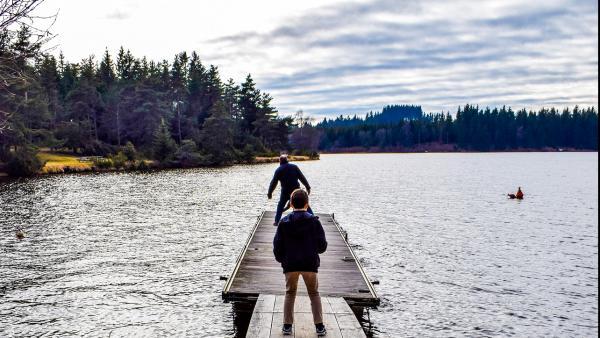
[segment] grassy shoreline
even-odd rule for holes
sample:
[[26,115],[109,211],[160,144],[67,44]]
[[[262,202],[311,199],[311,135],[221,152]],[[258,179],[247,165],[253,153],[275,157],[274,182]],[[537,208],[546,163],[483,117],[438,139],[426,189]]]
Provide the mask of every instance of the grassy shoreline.
[[[99,168],[95,165],[93,156],[79,156],[67,153],[46,151],[41,151],[36,155],[40,160],[45,163],[43,168],[38,172],[37,176],[74,173],[101,172],[142,171],[142,169],[138,169],[135,164],[144,161],[146,170],[163,170],[168,168],[161,167],[156,161],[150,160],[139,160],[135,162],[129,162],[122,167]],[[276,163],[280,160],[278,156],[269,157],[265,156],[256,156],[252,162],[248,163],[234,163],[234,165],[241,164],[257,164]],[[303,161],[318,160],[318,158],[312,158],[308,156],[303,156],[289,155],[290,161]],[[2,171],[2,165],[0,162],[0,179],[10,177],[7,173]]]
[[[39,159],[46,163],[37,176],[60,174],[94,172],[101,172],[142,171],[136,168],[131,164],[120,168],[99,168],[94,165],[93,157],[85,156],[80,156],[59,152],[41,151],[38,155]],[[500,151],[485,151],[437,149],[422,149],[418,150],[414,149],[390,149],[384,150],[380,149],[350,148],[345,148],[321,152],[321,154],[405,154],[432,153],[519,153],[542,152],[598,152],[598,150],[573,149],[569,148],[565,149],[548,148],[540,149],[519,149]],[[263,156],[256,156],[252,162],[248,163],[234,163],[234,165],[243,164],[260,164],[277,163],[280,159],[276,156],[271,157]],[[148,170],[162,170],[167,169],[160,166],[154,160],[139,160],[145,162]],[[295,162],[300,161],[305,161],[318,160],[318,158],[312,158],[308,156],[290,155],[290,160]],[[2,163],[0,163],[0,179],[11,177],[7,173],[2,170]],[[197,168],[207,167],[205,166],[199,166]]]

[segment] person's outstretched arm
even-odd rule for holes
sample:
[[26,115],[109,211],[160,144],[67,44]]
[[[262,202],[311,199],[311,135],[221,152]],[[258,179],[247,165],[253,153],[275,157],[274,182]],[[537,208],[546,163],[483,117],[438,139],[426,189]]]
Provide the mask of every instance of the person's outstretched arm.
[[282,262],[285,250],[284,243],[281,231],[282,226],[278,226],[276,232],[273,242],[273,252],[276,260],[281,263]]
[[310,194],[311,187],[310,186],[307,180],[300,169],[297,166],[298,176],[298,177],[301,182],[305,187],[308,193]]
[[268,193],[267,195],[270,200],[272,198],[272,194],[276,187],[278,183],[279,177],[279,171],[280,173],[279,167],[275,172],[273,177],[270,183]]
[[325,252],[327,248],[328,244],[326,240],[326,238],[324,230],[320,221],[316,217],[315,222],[317,238],[317,249],[319,254],[321,254]]

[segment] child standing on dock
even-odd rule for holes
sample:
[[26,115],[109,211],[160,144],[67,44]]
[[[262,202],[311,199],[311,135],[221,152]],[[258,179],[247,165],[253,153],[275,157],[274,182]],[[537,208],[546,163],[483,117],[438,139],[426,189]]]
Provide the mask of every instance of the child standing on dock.
[[323,321],[321,298],[318,289],[318,269],[320,265],[319,255],[325,252],[327,248],[327,243],[324,230],[318,218],[307,211],[309,207],[309,199],[306,191],[297,188],[291,195],[291,205],[294,211],[282,219],[278,226],[274,240],[274,252],[276,260],[281,263],[286,281],[286,292],[284,306],[284,312],[283,335],[291,335],[294,318],[294,305],[299,277],[302,276],[310,299],[313,318],[318,336],[324,336],[326,331]]

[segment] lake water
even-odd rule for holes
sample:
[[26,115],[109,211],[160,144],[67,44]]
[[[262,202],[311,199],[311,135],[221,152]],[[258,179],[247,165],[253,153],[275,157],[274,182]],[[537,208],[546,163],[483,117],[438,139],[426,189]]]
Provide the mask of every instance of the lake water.
[[[382,282],[377,288],[383,304],[369,313],[374,337],[511,337],[587,337],[598,336],[598,153],[492,153],[488,154],[386,154],[324,155],[320,161],[298,163],[313,186],[312,205],[316,212],[333,212],[346,231],[370,278]],[[231,337],[235,335],[231,305],[221,302],[222,276],[230,274],[238,254],[261,210],[274,209],[276,201],[266,199],[266,190],[276,164],[209,169],[177,170],[149,173],[123,173],[53,176],[0,184],[0,336],[174,336]],[[525,201],[507,200],[506,193],[515,191],[521,185],[526,195]],[[15,227],[24,226],[28,235],[24,241],[15,240]]]

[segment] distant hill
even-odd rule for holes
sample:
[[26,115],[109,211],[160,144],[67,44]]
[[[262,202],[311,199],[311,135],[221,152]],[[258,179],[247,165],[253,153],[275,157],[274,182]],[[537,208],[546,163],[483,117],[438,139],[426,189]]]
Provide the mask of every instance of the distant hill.
[[341,115],[334,119],[325,119],[316,126],[324,128],[337,127],[346,127],[360,125],[380,125],[395,124],[401,121],[420,119],[423,117],[423,112],[421,106],[407,105],[387,105],[379,112],[374,113],[372,112],[368,113],[364,118],[355,116],[351,117],[349,116],[345,117]]

